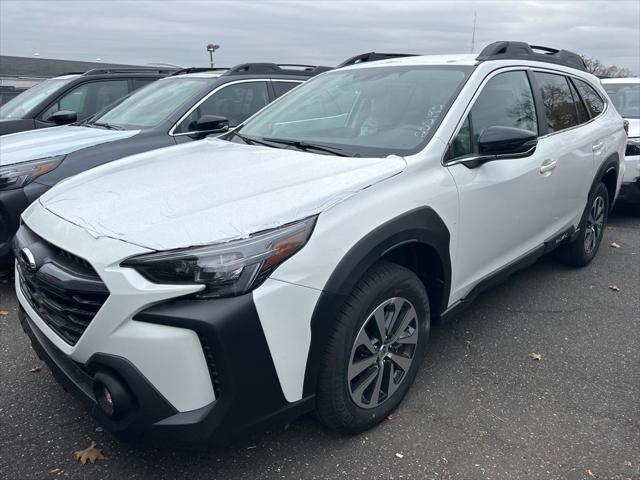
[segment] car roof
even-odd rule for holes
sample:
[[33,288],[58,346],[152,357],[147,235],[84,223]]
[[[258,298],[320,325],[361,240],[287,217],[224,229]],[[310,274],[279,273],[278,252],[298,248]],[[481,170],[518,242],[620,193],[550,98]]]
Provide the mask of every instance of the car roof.
[[636,83],[640,83],[640,77],[622,77],[618,78],[604,78],[600,80],[604,84],[621,84]]
[[349,69],[356,68],[366,68],[372,66],[403,66],[426,65],[461,65],[472,66],[478,63],[476,54],[453,54],[449,55],[427,55],[405,56],[367,62],[358,63],[341,68]]

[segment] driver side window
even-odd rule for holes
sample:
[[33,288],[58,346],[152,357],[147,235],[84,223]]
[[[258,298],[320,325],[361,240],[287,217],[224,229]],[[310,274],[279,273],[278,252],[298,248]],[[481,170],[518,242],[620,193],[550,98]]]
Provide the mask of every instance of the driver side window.
[[262,81],[254,81],[229,85],[219,90],[204,101],[180,123],[174,133],[185,133],[195,131],[195,124],[203,115],[214,115],[224,117],[229,120],[229,128],[235,127],[269,103],[267,83]]
[[458,133],[452,143],[450,150],[450,159],[461,157],[478,153],[478,140],[483,131],[489,127],[496,126],[512,127],[527,130],[538,134],[537,116],[532,91],[525,71],[512,71],[496,75],[484,87]]

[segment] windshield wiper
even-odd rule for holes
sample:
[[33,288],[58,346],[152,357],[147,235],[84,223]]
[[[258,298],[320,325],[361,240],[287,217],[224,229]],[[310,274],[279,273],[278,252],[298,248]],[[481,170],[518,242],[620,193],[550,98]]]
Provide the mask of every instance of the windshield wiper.
[[110,124],[106,123],[95,122],[91,122],[86,124],[104,128],[110,130],[124,130],[124,128]]
[[247,144],[251,145],[255,145],[257,144],[266,146],[274,148],[279,148],[270,143],[265,142],[249,137],[243,135],[239,133],[235,130],[234,129],[231,133],[230,131],[230,136],[236,136],[246,143]]
[[262,138],[266,142],[270,142],[285,145],[292,146],[300,150],[306,151],[313,150],[329,153],[338,156],[349,157],[354,156],[345,152],[341,149],[336,147],[330,147],[318,144],[303,141],[282,139],[274,138]]

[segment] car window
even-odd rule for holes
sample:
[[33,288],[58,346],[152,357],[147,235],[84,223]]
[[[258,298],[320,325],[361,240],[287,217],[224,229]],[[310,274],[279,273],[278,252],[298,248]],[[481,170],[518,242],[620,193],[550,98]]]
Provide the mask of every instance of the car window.
[[534,73],[540,86],[545,111],[545,115],[550,133],[555,132],[578,125],[578,116],[568,82],[567,78],[563,75],[538,72]]
[[177,126],[175,133],[186,133],[196,130],[194,125],[203,115],[213,115],[225,117],[229,120],[229,127],[235,127],[269,103],[268,91],[266,82],[244,82],[225,86],[209,97],[192,112]]
[[197,101],[193,98],[202,99],[202,91],[206,91],[207,86],[216,79],[184,76],[176,76],[158,80],[147,86],[135,91],[115,106],[109,108],[89,121],[94,122],[105,123],[127,129],[137,129],[154,127],[169,119],[170,115],[186,105],[192,105]]
[[622,117],[627,118],[640,118],[640,83],[618,83],[614,84],[605,84],[604,87],[613,104]]
[[513,71],[499,74],[489,80],[475,102],[470,112],[452,143],[451,148],[450,159],[479,152],[478,143],[479,138],[487,128],[495,126],[513,127],[530,131],[538,135],[538,126],[534,99],[527,75],[524,71]]
[[279,81],[275,81],[271,83],[273,85],[276,97],[280,97],[292,89],[297,86],[303,82],[292,82],[294,81],[287,82]]
[[472,67],[453,65],[395,65],[391,66],[335,70],[309,80],[276,101],[240,128],[242,132],[248,138],[273,138],[311,143],[334,147],[352,155],[384,157],[391,155],[408,155],[420,151],[433,135],[466,79]]
[[52,114],[62,110],[69,110],[77,113],[79,121],[85,119],[128,94],[128,80],[112,80],[110,81],[85,83],[73,89],[65,94],[41,114],[40,118],[45,121],[48,121]]
[[133,80],[133,89],[136,90],[153,82],[157,79],[154,78],[137,78]]
[[578,115],[578,120],[580,124],[588,122],[590,120],[590,116],[585,106],[572,81],[570,81],[569,84],[572,96],[574,100],[574,104]]
[[21,118],[51,95],[62,88],[78,76],[64,76],[66,77],[48,79],[28,89],[5,104],[0,109],[0,119],[10,119]]

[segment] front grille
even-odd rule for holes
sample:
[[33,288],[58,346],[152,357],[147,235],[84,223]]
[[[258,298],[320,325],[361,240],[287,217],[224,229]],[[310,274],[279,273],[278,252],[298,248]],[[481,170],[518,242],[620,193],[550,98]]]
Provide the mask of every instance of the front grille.
[[[75,345],[109,295],[108,289],[88,262],[47,242],[23,225],[16,236],[15,249],[18,266],[21,291],[29,303],[47,325],[51,328],[68,344]],[[36,268],[29,264],[28,257],[20,253],[26,247],[35,259]]]

